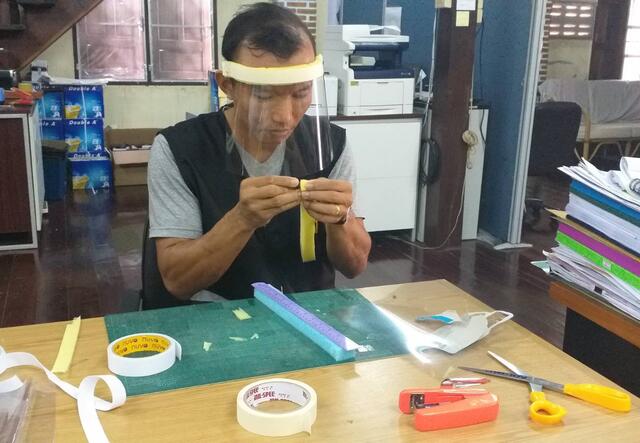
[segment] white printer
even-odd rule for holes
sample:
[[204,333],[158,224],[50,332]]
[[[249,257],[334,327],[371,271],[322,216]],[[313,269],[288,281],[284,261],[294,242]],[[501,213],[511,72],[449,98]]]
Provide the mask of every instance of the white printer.
[[338,78],[338,113],[347,116],[366,115],[404,114],[413,112],[414,78],[413,70],[401,67],[402,53],[409,46],[409,37],[404,35],[375,34],[384,27],[369,25],[328,25],[326,32],[323,53],[325,70]]

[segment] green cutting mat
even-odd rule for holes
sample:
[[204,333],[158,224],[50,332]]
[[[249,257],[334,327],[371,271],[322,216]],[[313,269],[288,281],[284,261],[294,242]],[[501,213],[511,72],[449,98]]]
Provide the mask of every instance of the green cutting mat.
[[[319,347],[255,299],[220,302],[174,308],[110,315],[104,318],[110,342],[126,335],[145,332],[163,333],[176,339],[182,346],[182,361],[178,361],[167,371],[153,376],[141,377],[118,377],[123,381],[128,395],[136,395],[300,369],[335,364],[334,360]],[[349,289],[336,289],[290,295],[292,299],[359,344],[372,347],[371,351],[357,354],[356,361],[375,359],[406,353],[402,335],[385,316],[355,290]],[[239,306],[253,317],[247,320],[239,321],[231,311]],[[212,343],[208,352],[203,349],[204,341]],[[241,337],[247,341],[237,341],[228,337]]]

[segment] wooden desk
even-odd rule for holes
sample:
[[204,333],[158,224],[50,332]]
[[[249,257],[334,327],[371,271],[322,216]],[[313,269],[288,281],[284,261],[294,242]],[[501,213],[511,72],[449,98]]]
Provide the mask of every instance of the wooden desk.
[[[569,409],[563,426],[546,426],[535,424],[528,419],[528,385],[507,380],[494,379],[486,386],[499,397],[501,410],[497,421],[468,427],[421,434],[413,428],[413,417],[401,415],[397,406],[398,392],[409,387],[435,387],[447,376],[471,376],[455,367],[465,365],[499,369],[500,365],[485,353],[491,349],[536,375],[560,382],[587,382],[613,385],[610,381],[513,322],[498,327],[482,341],[452,357],[437,350],[427,354],[430,363],[422,364],[409,355],[368,362],[344,364],[290,372],[281,375],[303,381],[314,387],[318,395],[318,417],[310,436],[300,434],[281,440],[286,441],[351,442],[355,441],[406,442],[440,439],[450,441],[519,441],[543,438],[547,441],[637,441],[640,434],[640,400],[634,396],[632,412],[618,413],[553,392],[547,393],[548,397]],[[129,441],[206,441],[211,442],[274,441],[245,432],[235,421],[235,404],[237,392],[251,380],[247,379],[129,398],[121,408],[100,415],[105,430],[112,442]],[[484,310],[488,307],[446,281],[435,281],[361,289],[361,293],[373,302],[406,319],[454,308],[460,312]],[[0,329],[0,344],[8,351],[24,351],[33,353],[47,366],[52,366],[66,323],[52,323],[39,325]],[[105,374],[107,338],[103,319],[97,318],[83,321],[72,367],[66,379],[77,385],[84,376],[91,374]],[[84,441],[74,400],[59,391],[55,391],[55,440],[63,442]],[[35,370],[21,369],[19,374],[40,376]]]
[[637,395],[640,394],[640,341],[640,322],[615,308],[605,302],[561,281],[552,281],[549,290],[550,296],[567,306],[563,350],[575,358],[609,378]]

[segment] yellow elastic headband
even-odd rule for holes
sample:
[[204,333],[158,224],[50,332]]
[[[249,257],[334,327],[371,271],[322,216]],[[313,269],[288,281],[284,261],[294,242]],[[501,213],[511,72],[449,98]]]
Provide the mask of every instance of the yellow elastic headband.
[[222,61],[222,74],[226,77],[232,78],[244,83],[256,85],[283,85],[299,83],[313,80],[322,76],[324,72],[323,65],[323,60],[321,55],[317,55],[314,61],[307,64],[279,67],[249,67],[235,62],[227,61]]

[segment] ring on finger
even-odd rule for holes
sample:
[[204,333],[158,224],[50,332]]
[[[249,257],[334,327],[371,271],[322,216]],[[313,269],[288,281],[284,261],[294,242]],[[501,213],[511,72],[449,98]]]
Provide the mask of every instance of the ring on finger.
[[341,205],[336,205],[336,211],[335,215],[338,216],[340,216],[342,212],[342,210],[340,206]]

